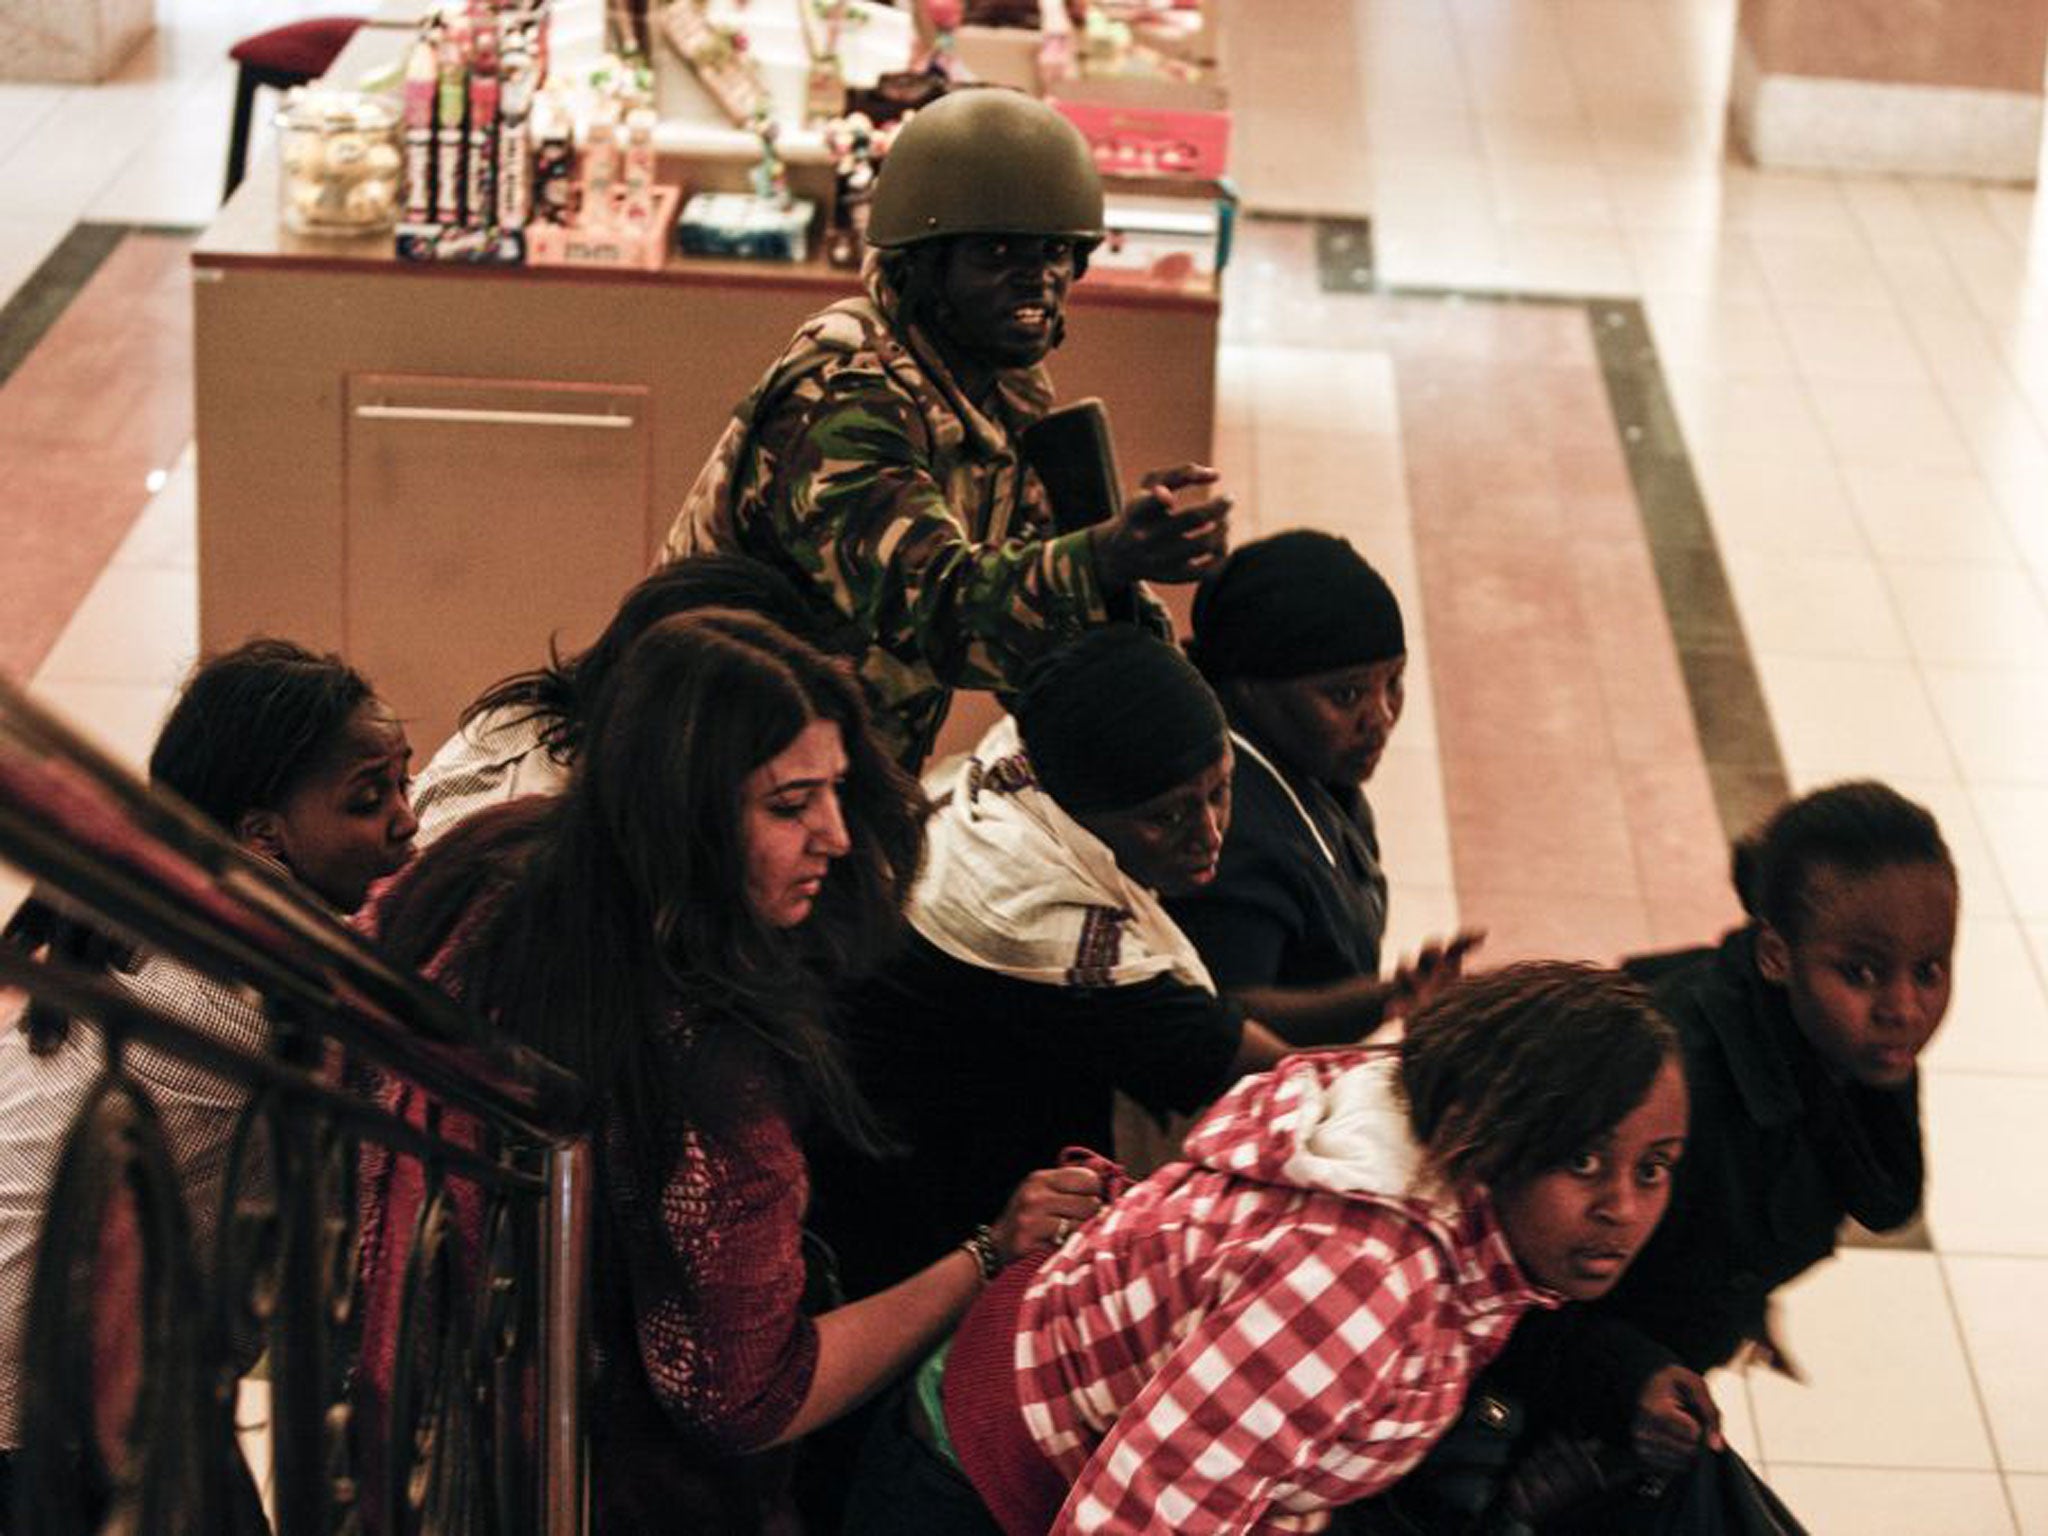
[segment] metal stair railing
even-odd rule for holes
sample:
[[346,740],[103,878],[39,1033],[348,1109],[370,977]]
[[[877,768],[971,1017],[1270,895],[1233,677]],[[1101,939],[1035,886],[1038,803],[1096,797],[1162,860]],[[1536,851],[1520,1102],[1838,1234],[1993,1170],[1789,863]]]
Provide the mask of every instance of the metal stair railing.
[[[22,1365],[22,1443],[14,1456],[15,1532],[51,1536],[107,1532],[205,1536],[263,1530],[239,1469],[233,1415],[238,1362],[258,1340],[270,1362],[276,1536],[341,1536],[360,1531],[487,1536],[580,1536],[587,1524],[580,1374],[585,1328],[592,1158],[583,1088],[571,1075],[495,1034],[433,987],[393,965],[299,889],[168,795],[152,790],[0,678],[0,857],[35,879],[37,898],[110,935],[261,998],[275,1033],[269,1053],[240,1051],[61,956],[0,945],[0,982],[92,1023],[105,1064],[66,1136],[41,1235]],[[375,1509],[366,1508],[350,1388],[359,1329],[357,1167],[367,1147],[420,1165],[426,1197],[406,1274],[390,1421],[378,1439],[387,1473]],[[124,1061],[137,1049],[176,1058],[246,1091],[210,1253],[191,1252],[188,1217],[149,1095]],[[451,1290],[449,1180],[477,1190],[485,1214],[470,1287]],[[378,1075],[419,1085],[437,1106],[421,1126],[391,1113],[361,1086]],[[461,1116],[470,1134],[445,1134],[442,1112]]]

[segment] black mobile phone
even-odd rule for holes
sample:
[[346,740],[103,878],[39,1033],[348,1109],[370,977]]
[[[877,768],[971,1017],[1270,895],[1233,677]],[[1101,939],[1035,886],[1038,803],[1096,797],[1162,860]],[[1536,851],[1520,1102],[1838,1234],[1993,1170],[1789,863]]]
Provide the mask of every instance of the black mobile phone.
[[1023,430],[1020,439],[1021,455],[1046,488],[1056,529],[1063,534],[1110,519],[1121,506],[1123,493],[1106,411],[1100,398],[1087,397],[1057,408]]

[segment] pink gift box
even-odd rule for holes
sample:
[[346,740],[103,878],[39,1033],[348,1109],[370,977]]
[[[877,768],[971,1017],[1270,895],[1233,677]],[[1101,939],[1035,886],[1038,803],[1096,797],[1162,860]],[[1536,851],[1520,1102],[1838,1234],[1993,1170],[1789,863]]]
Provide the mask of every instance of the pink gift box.
[[1073,123],[1089,142],[1099,169],[1106,175],[1144,177],[1167,175],[1215,179],[1226,174],[1231,120],[1229,112],[1086,102],[1050,97],[1049,102]]

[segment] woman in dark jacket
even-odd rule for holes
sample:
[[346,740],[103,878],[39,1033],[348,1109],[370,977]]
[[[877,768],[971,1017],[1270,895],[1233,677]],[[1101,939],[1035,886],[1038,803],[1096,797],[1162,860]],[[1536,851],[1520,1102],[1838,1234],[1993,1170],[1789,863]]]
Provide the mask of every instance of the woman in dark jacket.
[[1234,754],[1233,820],[1214,881],[1169,900],[1169,910],[1196,946],[1221,991],[1293,1043],[1335,1043],[1363,1038],[1391,1016],[1412,1011],[1455,976],[1480,935],[1470,932],[1432,943],[1386,978],[1380,974],[1389,896],[1374,818],[1363,788],[1381,762],[1404,708],[1407,647],[1399,600],[1378,571],[1341,537],[1294,529],[1242,546],[1204,580],[1194,604],[1191,654],[1227,711]]
[[1539,1416],[1628,1447],[1651,1472],[1672,1473],[1719,1440],[1719,1415],[1703,1375],[1750,1348],[1768,1363],[1784,1365],[1767,1313],[1771,1293],[1832,1253],[1845,1216],[1879,1232],[1905,1225],[1920,1206],[1923,1170],[1916,1062],[1946,1013],[1959,901],[1955,867],[1932,815],[1881,784],[1860,781],[1826,787],[1784,807],[1736,851],[1735,880],[1751,920],[1716,946],[1630,962],[1681,1034],[1692,1095],[1692,1138],[1664,1223],[1619,1286],[1584,1316],[1545,1319],[1516,1338],[1498,1374],[1523,1386]]

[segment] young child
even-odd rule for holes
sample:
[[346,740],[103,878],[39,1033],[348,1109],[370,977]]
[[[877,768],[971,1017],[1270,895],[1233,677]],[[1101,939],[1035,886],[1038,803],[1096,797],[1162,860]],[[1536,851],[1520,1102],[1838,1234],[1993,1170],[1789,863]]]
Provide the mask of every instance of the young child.
[[1186,1156],[1121,1196],[1040,1264],[1019,1263],[983,1296],[901,1415],[876,1435],[851,1529],[868,1532],[1147,1532],[1319,1528],[1322,1512],[1374,1494],[1401,1477],[1453,1423],[1470,1382],[1527,1310],[1606,1293],[1657,1225],[1686,1136],[1686,1098],[1675,1035],[1634,981],[1593,967],[1541,961],[1460,981],[1418,1012],[1400,1045],[1304,1053],[1234,1087],[1186,1140]]
[[1916,1063],[1947,1009],[1959,901],[1955,867],[1932,815],[1880,783],[1850,782],[1823,788],[1785,806],[1736,850],[1734,878],[1751,921],[1714,947],[1630,962],[1681,1034],[1693,1099],[1692,1144],[1665,1222],[1623,1282],[1586,1318],[1548,1320],[1519,1336],[1502,1363],[1502,1377],[1524,1387],[1539,1418],[1598,1434],[1662,1474],[1683,1467],[1701,1445],[1719,1444],[1718,1413],[1702,1376],[1749,1345],[1778,1360],[1766,1313],[1771,1292],[1831,1254],[1845,1215],[1881,1232],[1905,1224],[1920,1206],[1923,1172]]
[[[397,870],[409,855],[416,826],[406,796],[409,749],[402,727],[362,677],[334,656],[317,655],[287,641],[260,638],[200,664],[159,732],[148,766],[151,783],[177,794],[242,845],[294,877],[339,913],[358,907],[374,881]],[[106,1061],[97,1027],[34,1006],[0,1033],[0,1448],[21,1445],[22,1348],[43,1211],[71,1122],[102,1075]],[[169,1054],[132,1042],[122,1051],[122,1066],[151,1099],[177,1172],[198,1263],[208,1271],[229,1150],[248,1092]],[[69,958],[105,965],[118,986],[221,1043],[254,1052],[266,1049],[271,1033],[257,999],[161,955],[130,953],[31,899],[6,930],[8,941],[29,947],[59,946]]]

